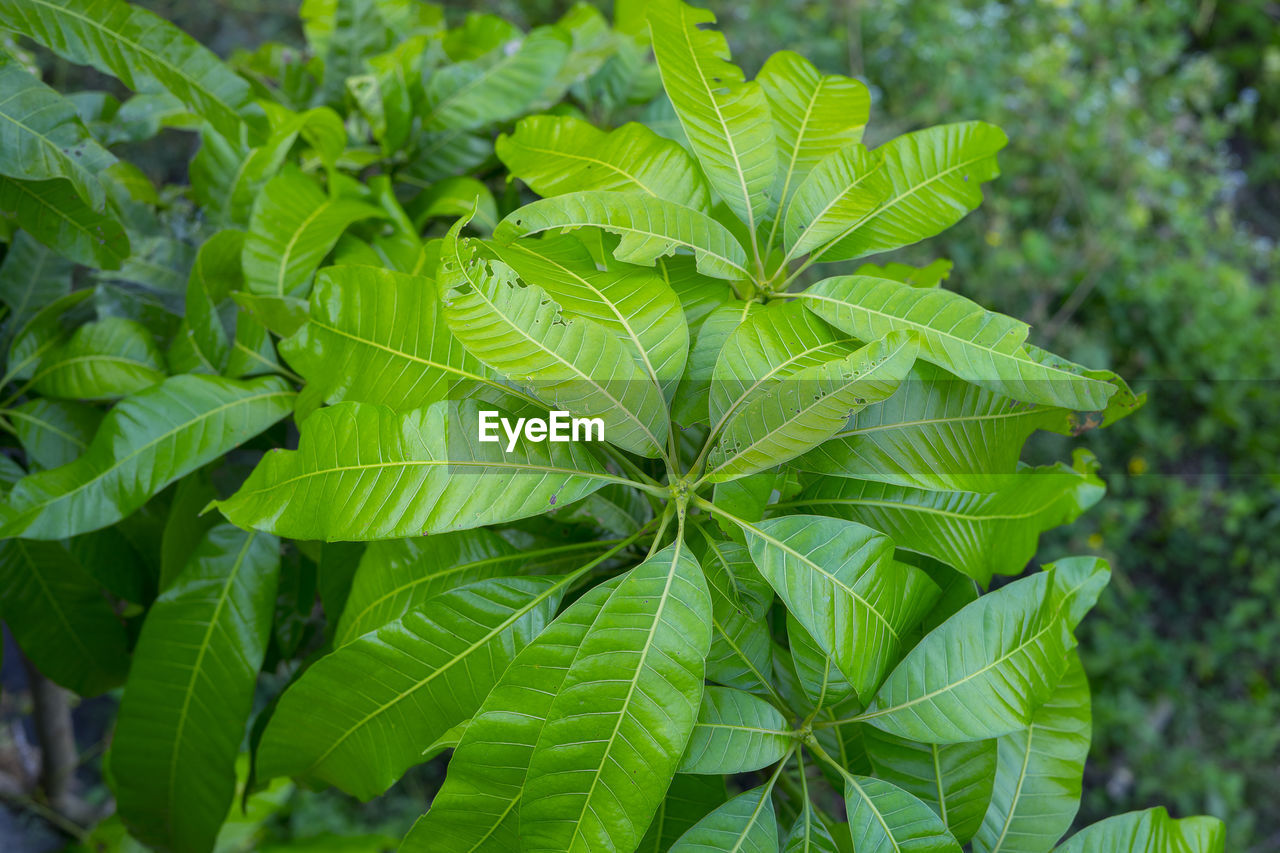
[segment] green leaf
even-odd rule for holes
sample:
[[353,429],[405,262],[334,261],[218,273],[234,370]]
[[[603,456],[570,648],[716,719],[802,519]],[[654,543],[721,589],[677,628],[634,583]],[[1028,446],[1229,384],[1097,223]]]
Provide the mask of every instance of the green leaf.
[[451,588],[487,579],[536,572],[542,574],[558,572],[558,564],[607,547],[603,542],[571,543],[537,549],[518,550],[488,530],[470,530],[432,536],[370,543],[361,557],[335,635],[335,645],[341,645],[419,608],[431,598]]
[[1087,827],[1074,835],[1064,844],[1055,849],[1060,853],[1158,853],[1222,853],[1225,849],[1225,828],[1218,818],[1201,816],[1178,819],[1171,818],[1162,806],[1141,811],[1130,812],[1109,818]]
[[494,578],[443,592],[400,618],[350,642],[317,661],[283,694],[267,727],[258,751],[257,772],[260,778],[287,775],[321,779],[365,801],[386,791],[408,768],[421,762],[422,749],[473,714],[519,649],[535,638],[552,618],[568,581],[545,578]]
[[217,514],[203,512],[218,495],[209,476],[210,470],[206,467],[184,477],[176,484],[161,531],[158,588],[162,592],[168,589],[188,562],[192,554],[210,529],[222,521]]
[[746,319],[729,334],[717,356],[710,387],[709,408],[712,428],[721,426],[731,416],[764,394],[777,382],[793,376],[803,369],[848,356],[858,349],[858,341],[850,336],[836,332],[797,301],[769,303]]
[[[727,513],[745,521],[754,522],[762,519],[783,485],[787,476],[783,468],[775,467],[734,480],[715,484],[712,495],[712,502]],[[722,530],[733,539],[741,540],[742,534],[735,524],[721,516],[716,519]]]
[[70,463],[86,450],[103,417],[99,409],[83,404],[62,400],[34,399],[8,410],[5,414],[13,425],[16,434],[29,458],[42,468],[53,468]]
[[706,815],[726,801],[727,795],[723,777],[677,774],[672,780],[662,803],[636,853],[667,853],[675,842],[690,828]]
[[296,114],[270,103],[268,114],[272,121],[272,131],[262,146],[256,147],[239,157],[217,206],[231,222],[241,226],[249,222],[255,198],[269,180],[277,174],[299,137],[303,138],[326,166],[332,166],[343,152],[347,142],[347,134],[341,118],[331,109],[319,107]]
[[797,499],[797,505],[865,524],[892,537],[899,548],[931,556],[987,586],[993,574],[1018,574],[1035,554],[1041,532],[1073,521],[1102,498],[1105,488],[1096,475],[1096,463],[1087,450],[1078,449],[1073,467],[1059,464],[1038,468],[1023,468],[1013,475],[990,475],[987,493],[927,491],[860,480],[823,477]]
[[309,300],[292,297],[277,297],[252,294],[241,291],[233,291],[230,295],[235,304],[246,311],[257,324],[282,338],[287,338],[297,333],[307,321],[309,308]]
[[740,794],[717,808],[684,833],[670,849],[674,853],[778,853],[778,832],[775,811],[771,796],[771,785],[764,785]]
[[252,315],[241,313],[237,318],[234,340],[225,373],[229,376],[238,378],[277,373],[282,373],[282,369],[277,358],[275,345],[267,328]]
[[163,357],[149,330],[140,323],[118,317],[108,317],[79,327],[66,343],[49,351],[41,360],[31,379],[32,389],[49,397],[95,401],[112,400],[142,391],[159,383],[165,378]]
[[479,59],[459,62],[437,70],[426,80],[426,102],[421,124],[426,131],[473,130],[512,119],[532,108],[563,65],[570,46],[570,39],[556,27],[540,27],[530,32],[515,49],[503,48]]
[[110,762],[119,812],[134,836],[148,844],[172,850],[209,851],[231,804],[236,785],[235,764],[251,707],[258,670],[265,655],[274,608],[280,545],[274,537],[221,524],[208,531],[177,578],[152,606],[143,625],[119,711]]
[[777,164],[771,198],[780,208],[784,208],[815,166],[837,152],[860,141],[869,116],[871,98],[868,88],[859,81],[836,75],[822,75],[807,59],[792,51],[784,50],[772,54],[756,76],[765,93],[773,122],[778,152]]
[[469,719],[454,726],[448,730],[424,750],[421,757],[421,761],[427,761],[448,750],[456,749],[469,723]]
[[924,803],[909,793],[884,780],[863,776],[847,775],[844,795],[849,826],[855,851],[862,853],[960,853],[961,848],[940,818]]
[[475,222],[491,230],[498,223],[497,204],[488,186],[476,179],[465,176],[454,176],[434,183],[412,199],[407,209],[416,225],[420,227],[433,218],[445,218],[454,219],[474,213]]
[[825,262],[846,260],[909,245],[937,234],[959,221],[982,202],[981,184],[999,175],[995,154],[1007,144],[1007,137],[998,127],[982,122],[964,122],[933,127],[901,136],[876,149],[875,154],[883,157],[883,174],[891,186],[889,193],[872,216],[853,223],[847,231],[829,239],[825,248],[814,253],[814,258]]
[[17,331],[9,348],[7,367],[3,382],[13,379],[30,379],[41,359],[61,345],[86,318],[91,315],[92,309],[87,300],[94,295],[91,289],[83,289],[60,296],[34,313]]
[[699,566],[680,539],[630,571],[614,591],[582,641],[546,717],[547,722],[533,751],[520,812],[520,833],[524,850],[563,853],[635,849],[660,803],[694,727],[703,685],[704,662],[711,638],[709,596]]
[[1018,320],[986,310],[962,296],[940,289],[920,289],[900,282],[855,275],[825,279],[798,296],[823,319],[862,340],[874,340],[892,331],[914,331],[921,337],[919,357],[977,385],[1020,401],[1085,411],[1102,411],[1116,387],[1031,358],[1023,348],[1030,327]]
[[1071,421],[1073,432],[1081,432],[1087,429],[1107,426],[1131,414],[1144,405],[1147,399],[1147,393],[1135,394],[1122,377],[1112,371],[1104,369],[1090,369],[1028,343],[1023,348],[1029,358],[1050,368],[1113,386],[1116,390],[1109,399],[1100,419],[1095,415],[1073,415]]
[[106,194],[96,175],[117,161],[112,154],[98,145],[80,121],[74,105],[28,72],[17,61],[0,52],[0,90],[7,95],[0,107],[0,174],[22,180],[46,180],[64,178],[71,182],[84,202],[99,212],[106,207]]
[[262,379],[243,382],[215,377],[179,375],[120,402],[104,419],[86,452],[70,464],[23,478],[8,497],[15,516],[0,529],[0,535],[54,540],[107,526],[132,513],[169,483],[221,456],[288,414],[294,394],[281,379]]
[[678,769],[680,773],[705,774],[735,774],[757,770],[783,759],[793,743],[790,727],[781,712],[764,700],[745,692],[727,687],[711,686],[704,691],[697,721]]
[[855,274],[895,280],[920,288],[928,288],[939,287],[950,275],[954,265],[950,260],[939,258],[925,266],[919,267],[892,261],[882,265],[871,263],[861,264],[854,270]]
[[76,263],[102,269],[119,269],[130,254],[129,238],[120,222],[111,213],[97,213],[82,200],[71,183],[65,180],[31,181],[0,177],[0,215],[12,218],[31,236],[59,254]]
[[1021,403],[956,378],[929,363],[919,361],[892,397],[861,410],[831,439],[791,462],[797,468],[818,473],[874,481],[927,490],[984,492],[1000,485],[999,475],[1014,475],[1025,440],[1038,429],[1064,433],[1070,429],[1070,415],[1066,410],[1049,406]]
[[95,696],[122,683],[129,668],[128,641],[124,627],[106,596],[62,543],[8,539],[0,542],[0,613],[22,649],[42,675],[82,696]]
[[1027,727],[999,738],[991,802],[973,842],[976,853],[1048,853],[1072,824],[1079,809],[1084,769],[1090,746],[1092,722],[1089,685],[1078,655],[1071,653],[1065,674],[1046,702],[1035,710]]
[[564,524],[586,524],[600,531],[619,536],[629,536],[641,530],[644,525],[653,518],[653,507],[648,496],[632,488],[618,484],[610,484],[588,496],[572,508],[568,507],[555,517]]
[[996,770],[996,742],[992,740],[942,745],[917,743],[890,735],[868,726],[863,733],[865,747],[877,777],[898,786],[927,804],[942,820],[954,837],[963,845],[972,838],[982,822],[991,798],[993,777]]
[[751,557],[797,619],[861,695],[870,695],[902,652],[901,635],[922,617],[937,596],[936,587],[923,572],[893,559],[893,542],[862,525],[818,516],[788,516],[744,526]]
[[656,266],[658,272],[677,295],[685,315],[691,338],[696,337],[710,312],[729,301],[733,294],[731,287],[724,281],[704,276],[697,272],[695,259],[688,255],[678,255],[658,260]]
[[1075,566],[1060,575],[1051,568],[1004,586],[965,606],[915,646],[886,680],[861,719],[888,733],[924,743],[957,743],[1001,736],[1024,728],[1031,722],[1034,711],[1050,697],[1067,665],[1067,653],[1077,645],[1071,633],[1078,603],[1091,603],[1110,576],[1105,566],[1096,566],[1086,574]]
[[828,654],[801,624],[792,612],[788,612],[786,618],[787,633],[791,662],[800,687],[813,709],[819,710],[839,705],[852,698],[856,700],[856,692],[853,686],[838,668],[832,655]]
[[784,842],[783,853],[838,853],[839,848],[826,825],[813,808],[811,801],[806,798],[800,807],[800,812]]
[[763,393],[730,417],[717,444],[708,455],[706,478],[712,482],[722,482],[774,467],[816,447],[840,430],[852,414],[866,405],[889,397],[908,373],[915,358],[918,343],[913,335],[895,333],[843,356],[806,367],[769,383]]
[[305,296],[313,273],[347,227],[362,219],[384,217],[382,209],[349,198],[327,197],[314,181],[295,168],[289,167],[265,185],[255,202],[243,251],[243,266],[246,283],[250,292],[270,296]]
[[456,240],[458,223],[443,246],[440,275],[445,318],[451,330],[471,354],[514,381],[524,384],[555,408],[602,420],[607,441],[651,458],[662,454],[669,426],[663,397],[657,384],[645,381],[640,362],[643,353],[630,342],[621,342],[612,330],[583,317],[567,317],[552,296],[532,281],[522,285],[515,271],[500,261],[489,261],[478,255],[476,242]]
[[669,397],[683,373],[688,353],[689,336],[679,297],[656,271],[623,264],[612,264],[600,270],[586,247],[572,235],[547,236],[537,240],[519,240],[497,250],[499,257],[516,271],[521,278],[542,288],[560,305],[563,314],[589,320],[612,331],[624,348],[635,356],[644,374]]
[[399,181],[412,186],[427,187],[450,177],[471,172],[489,160],[493,153],[493,144],[490,136],[469,133],[459,130],[424,133],[417,137],[411,162],[395,176]]
[[232,317],[227,316],[233,308],[229,301],[232,293],[242,289],[244,281],[241,264],[244,236],[242,232],[229,230],[216,233],[201,245],[191,269],[186,290],[185,315],[193,348],[212,372],[219,372],[226,367],[230,357],[231,347],[229,328]]
[[[8,245],[3,261],[0,265],[0,299],[10,310],[7,330],[20,329],[34,314],[58,299],[70,293],[73,264],[26,233],[21,231],[14,234]],[[8,342],[8,335],[2,335],[0,342]]]
[[830,156],[816,165],[798,188],[787,210],[783,232],[789,258],[801,256],[835,240],[867,220],[879,208],[891,191],[880,155],[870,152],[861,144],[854,144]]
[[755,312],[762,307],[758,302],[729,299],[710,310],[700,324],[686,363],[685,372],[672,405],[672,416],[677,422],[686,426],[709,424],[709,394],[719,354],[731,334]]
[[702,566],[711,597],[713,637],[706,668],[707,679],[724,685],[754,692],[770,690],[770,646],[769,633],[764,617],[773,599],[772,590],[752,562],[745,545],[714,536],[705,526],[700,526],[692,544]]
[[729,50],[723,34],[698,26],[716,21],[712,13],[675,0],[655,0],[646,9],[652,35],[652,44],[663,83],[692,149],[701,164],[711,186],[738,218],[752,227],[766,215],[776,167],[776,148],[769,104],[759,83],[745,82],[742,70],[728,61]]
[[520,237],[549,230],[593,226],[623,237],[613,253],[616,260],[651,267],[658,258],[675,253],[679,249],[693,251],[699,273],[712,277],[732,280],[750,278],[745,251],[726,227],[700,211],[658,198],[635,192],[579,191],[539,200],[518,209],[505,217],[494,231],[494,240],[506,244]]
[[684,148],[639,124],[628,123],[613,131],[601,131],[584,121],[570,116],[543,115],[521,119],[512,135],[500,135],[496,144],[497,154],[512,176],[520,179],[541,196],[550,197],[577,191],[635,191],[705,213],[710,211],[709,191],[700,170]]
[[0,18],[8,29],[28,37],[73,63],[90,65],[117,78],[133,91],[153,91],[158,85],[171,93],[193,112],[205,118],[226,137],[236,139],[250,103],[250,86],[222,63],[212,52],[159,16],[120,0],[0,0]]
[[509,455],[498,445],[476,442],[478,416],[475,402],[441,403],[400,415],[385,407],[359,403],[343,403],[316,411],[304,423],[298,451],[270,450],[239,491],[216,506],[237,526],[264,529],[289,538],[332,541],[398,538],[476,527],[538,514],[580,498],[614,479],[583,443],[522,443]]
[[387,405],[397,411],[409,411],[444,399],[461,380],[480,380],[488,372],[474,357],[470,356],[446,326],[435,282],[427,277],[407,275],[373,267],[341,266],[321,270],[310,298],[310,313],[306,323],[280,346],[282,354],[328,404],[349,400]]
[[519,848],[518,820],[531,755],[548,720],[550,707],[567,676],[578,649],[621,578],[595,586],[576,601],[516,655],[471,721],[454,753],[445,781],[430,805],[430,810],[417,821],[399,848],[406,853],[444,849],[461,853],[506,853]]
[[[335,0],[323,5],[332,7],[332,13],[326,16],[325,26],[329,31],[322,43],[327,47],[324,53],[322,91],[326,101],[341,103],[345,80],[362,72],[366,57],[385,50],[392,37],[379,11],[380,4],[372,0]],[[312,31],[315,31],[316,17],[311,17]]]

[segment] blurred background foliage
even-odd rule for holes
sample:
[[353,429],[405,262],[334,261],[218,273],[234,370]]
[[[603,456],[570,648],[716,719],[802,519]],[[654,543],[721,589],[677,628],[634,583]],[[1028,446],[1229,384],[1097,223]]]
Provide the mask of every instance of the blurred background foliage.
[[[795,48],[826,71],[857,75],[873,88],[871,144],[934,123],[980,118],[1003,126],[1011,140],[984,206],[956,227],[895,259],[921,263],[943,256],[956,262],[948,287],[1034,324],[1033,341],[1084,363],[1109,365],[1151,395],[1148,405],[1119,428],[1087,436],[1112,490],[1108,500],[1041,551],[1048,560],[1072,547],[1106,555],[1116,568],[1115,581],[1083,631],[1082,644],[1095,695],[1095,735],[1080,823],[1165,802],[1178,814],[1209,812],[1227,820],[1232,851],[1280,851],[1280,546],[1280,280],[1280,5],[1270,0],[902,0],[819,2],[711,2],[738,60],[751,75],[775,49]],[[431,764],[410,775],[391,796],[366,808],[331,793],[296,792],[268,823],[266,842],[307,836],[315,849],[352,849],[339,836],[398,837],[416,815],[439,771]],[[282,0],[141,0],[224,56],[269,40],[301,45],[296,4]],[[483,6],[525,25],[551,20],[570,5],[559,0],[501,0]],[[157,177],[179,182],[191,153],[168,134],[149,158]],[[54,68],[47,79],[59,88],[107,84],[80,69]],[[479,4],[450,2],[458,18]]]

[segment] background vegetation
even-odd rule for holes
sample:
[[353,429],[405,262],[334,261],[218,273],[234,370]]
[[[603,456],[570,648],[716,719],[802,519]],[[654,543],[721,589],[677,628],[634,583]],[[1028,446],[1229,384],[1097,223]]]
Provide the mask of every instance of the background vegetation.
[[[1107,815],[1166,802],[1176,814],[1211,813],[1226,819],[1233,851],[1280,851],[1280,726],[1280,548],[1280,433],[1274,422],[1280,407],[1280,287],[1274,271],[1280,258],[1280,11],[1265,0],[1140,2],[1136,0],[888,0],[877,2],[710,3],[749,75],[779,46],[799,48],[824,71],[851,73],[869,83],[874,95],[871,145],[909,129],[977,117],[1004,127],[1011,141],[985,205],[957,226],[900,259],[924,263],[939,255],[956,262],[950,287],[1037,327],[1037,342],[1078,361],[1109,365],[1151,394],[1147,407],[1115,429],[1089,435],[1112,491],[1100,507],[1071,528],[1074,550],[1108,556],[1115,571],[1112,587],[1082,631],[1081,646],[1094,686],[1095,738],[1080,825]],[[334,793],[270,791],[284,805],[270,820],[272,837],[328,839],[357,832],[398,837],[417,813],[439,770],[429,765],[409,775],[395,796],[365,808]],[[268,39],[299,41],[295,4],[273,0],[194,3],[144,0],[142,4],[175,22],[223,55]],[[6,655],[0,761],[22,760],[25,702],[16,655]],[[96,700],[76,710],[88,782],[112,711],[109,700]],[[55,850],[60,842],[26,811],[0,813],[0,849],[17,836]],[[156,179],[177,180],[192,152],[169,134],[149,159]],[[545,0],[508,1],[502,10],[527,24],[557,16],[567,4]],[[53,66],[49,82],[66,90],[58,75],[84,75],[84,70]]]

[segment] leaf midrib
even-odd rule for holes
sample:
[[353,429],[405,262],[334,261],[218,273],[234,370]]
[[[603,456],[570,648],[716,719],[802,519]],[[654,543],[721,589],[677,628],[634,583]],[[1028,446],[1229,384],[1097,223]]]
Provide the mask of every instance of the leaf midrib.
[[[914,512],[927,515],[934,515],[977,524],[1000,521],[1019,521],[1037,517],[1051,509],[1071,492],[1063,491],[1056,495],[1044,505],[1023,513],[966,513],[899,501],[853,498],[824,498],[793,502],[800,505],[811,506],[826,504],[841,506],[867,506],[904,512]],[[1001,496],[1000,491],[988,494],[968,493],[987,499]],[[958,494],[955,492],[929,492],[928,495],[949,494]]]
[[243,489],[234,496],[237,500],[261,494],[285,487],[295,482],[318,476],[355,470],[364,470],[397,467],[424,467],[439,466],[505,468],[539,471],[546,473],[563,474],[607,481],[627,485],[634,485],[632,481],[606,474],[527,463],[441,459],[425,460],[406,460],[343,466],[334,466],[305,472],[251,491]]
[[363,618],[371,611],[387,600],[423,584],[430,583],[470,569],[513,561],[531,561],[550,554],[571,553],[578,550],[589,550],[610,543],[606,541],[593,541],[588,543],[579,543],[536,550],[497,555],[477,560],[472,560],[455,565],[434,574],[417,577],[407,583],[399,584],[370,601],[351,619],[344,636],[354,639],[364,634],[351,635],[352,626],[358,626]]
[[[517,333],[540,351],[552,357],[607,399],[647,436],[655,449],[661,453],[664,443],[658,440],[648,425],[641,420],[638,412],[634,412],[619,400],[599,382],[561,354],[533,336],[506,314],[486,292],[475,284],[465,272],[466,268],[459,253],[455,251],[454,260],[458,263],[471,287],[472,293],[484,302],[487,307],[504,323],[507,328]],[[512,286],[495,279],[495,286],[505,288]],[[603,334],[607,334],[607,330],[597,326]],[[556,303],[557,311],[563,310]]]
[[998,358],[1006,359],[1020,365],[1067,377],[1071,380],[1087,383],[1107,384],[1072,372],[1036,361],[1030,358],[1020,358],[1015,354],[1001,352],[926,324],[871,308],[863,304],[855,304],[836,298],[810,292],[795,293],[798,298],[831,303],[837,306],[868,314],[886,320],[907,325],[917,332],[935,335],[955,342],[966,348],[971,348]]
[[[793,416],[787,416],[784,421],[758,437],[752,439],[746,447],[706,473],[703,477],[710,478],[716,472],[742,470],[733,464],[742,460],[754,449],[775,439],[787,428],[804,420],[809,414],[826,406],[830,406],[831,399],[849,392],[853,386],[867,381],[873,376],[879,364],[873,364],[863,373],[855,378],[846,380],[835,390],[823,395],[820,399],[808,402]],[[881,363],[891,363],[891,359],[907,347],[908,343],[904,342],[885,355]],[[766,398],[759,398],[747,406],[747,412]],[[824,367],[833,362],[828,362],[813,366],[819,368]],[[726,436],[721,438],[722,445],[728,433],[726,428]],[[754,467],[751,463],[747,463],[747,469]],[[857,350],[844,358],[857,354]],[[727,425],[733,427],[734,423]]]
[[613,300],[609,299],[604,292],[588,279],[578,274],[553,258],[546,255],[541,255],[513,241],[509,247],[517,251],[521,251],[539,258],[578,282],[597,296],[608,308],[625,330],[628,338],[634,345],[648,375],[660,395],[661,393],[661,383],[647,351],[640,339],[639,333],[634,329],[630,320]]
[[982,414],[948,416],[884,423],[842,431],[833,436],[832,440],[877,432],[945,424],[1018,418],[1053,411],[1056,407],[1038,405],[1031,408],[1026,408],[1014,411]]
[[303,771],[303,775],[309,774],[322,764],[328,757],[352,735],[368,723],[431,682],[489,642],[554,594],[560,589],[575,579],[575,572],[567,575],[516,609],[503,621],[457,654],[452,655],[444,665],[432,670],[429,674],[387,701],[383,702],[347,729],[335,740]]
[[[641,675],[648,665],[648,657],[653,649],[654,639],[666,608],[671,599],[671,590],[678,569],[684,546],[683,537],[677,534],[669,568],[660,599],[628,687],[628,691],[617,713],[613,731],[605,742],[599,767],[595,768],[590,788],[586,791],[578,818],[574,823],[574,830],[570,840],[570,849],[574,849],[581,835],[584,817],[591,803],[592,797],[604,773],[604,764],[612,753],[623,722],[630,714],[631,703]],[[570,668],[577,663],[592,629],[589,629]],[[607,606],[607,601],[600,612],[604,613]],[[616,588],[611,596],[618,593]]]
[[[989,664],[960,679],[908,701],[892,706],[875,710],[869,710],[846,722],[863,722],[925,702],[936,696],[953,691],[962,685],[975,679],[1026,649],[1060,624],[1058,620],[1064,606],[1070,603],[1076,593],[1088,583],[1089,576],[1073,587],[1068,588],[1061,597],[1050,618],[1046,619],[1043,626],[1032,635]],[[1053,582],[1055,578],[1050,576],[1047,581],[1046,595],[1053,595]]]
[[[54,15],[62,14],[79,20],[111,39],[127,45],[157,64],[169,70],[173,75],[186,82],[191,89],[201,93],[212,102],[217,104],[233,116],[238,114],[237,109],[224,101],[162,56],[150,50],[116,30],[109,30],[98,22],[84,15],[72,11],[68,8],[51,3],[46,0],[23,0],[34,5],[44,6],[52,10]],[[133,17],[131,8],[129,18]],[[203,46],[196,45],[203,51]]]
[[865,607],[879,619],[894,638],[896,642],[901,642],[898,632],[886,617],[856,591],[842,580],[811,559],[806,555],[767,533],[756,525],[741,519],[733,519],[754,534],[785,553],[792,555],[843,590]]
[[[191,698],[214,630],[218,625],[218,621],[251,547],[257,536],[257,531],[249,531],[245,541],[220,592],[215,608],[206,625],[196,658],[190,670],[190,677],[183,693],[183,701],[177,717],[177,726],[174,736],[174,747],[170,754],[166,801],[171,805],[175,799],[174,795],[181,753],[184,742],[183,737],[187,721]],[[174,808],[165,808],[166,832],[169,838],[174,838]]]
[[814,259],[819,259],[824,254],[849,236],[869,220],[879,216],[909,197],[956,171],[963,169],[989,157],[995,156],[995,152],[990,152],[958,163],[917,184],[912,185],[909,189],[885,201],[861,220],[853,225],[834,239],[827,241],[826,245],[818,251]]
[[[697,70],[698,79],[714,112],[733,162],[734,170],[739,180],[739,185],[748,215],[754,221],[750,224],[754,227],[755,212],[734,138],[725,120],[718,101],[708,81],[697,51],[693,44],[689,30],[696,29],[696,24],[690,24],[687,17],[687,11],[690,7],[682,3],[679,8],[681,33],[684,37],[693,66]],[[684,123],[682,115],[679,120]]]
[[[297,396],[295,391],[272,391],[256,395],[242,398],[223,404],[179,425],[142,445],[130,453],[118,459],[110,466],[98,474],[73,489],[54,496],[48,501],[31,505],[23,510],[23,515],[29,518],[33,513],[37,514],[45,508],[55,503],[69,498],[119,469],[125,464],[148,450],[152,447],[170,438],[195,424],[236,406],[263,401],[275,397],[288,397]],[[29,521],[24,530],[30,526]]]
[[[11,178],[6,182],[20,192],[30,197],[45,210],[50,212],[77,231],[86,239],[91,242],[96,239],[89,229],[76,220],[67,215],[61,208],[50,203],[41,195],[32,191],[26,181]],[[129,256],[116,253],[113,249],[109,249],[111,257],[122,262]],[[98,258],[98,253],[91,248],[90,252]],[[92,209],[86,205],[86,209],[93,213]],[[109,242],[101,245],[110,246]],[[52,179],[56,181],[60,179]]]
[[[72,157],[65,153],[61,147],[46,134],[36,130],[7,111],[0,110],[0,119],[6,120],[37,140],[41,146],[47,149],[51,149],[54,159],[65,168],[70,166],[70,171],[78,175],[80,180],[88,188],[97,182],[97,178]],[[95,206],[97,202],[85,199],[90,206]],[[11,97],[17,97],[22,92],[14,92]],[[86,141],[96,145],[90,136]],[[36,87],[29,87],[27,91],[32,91]],[[64,176],[53,175],[54,179]],[[6,99],[0,106],[7,102],[11,99]]]

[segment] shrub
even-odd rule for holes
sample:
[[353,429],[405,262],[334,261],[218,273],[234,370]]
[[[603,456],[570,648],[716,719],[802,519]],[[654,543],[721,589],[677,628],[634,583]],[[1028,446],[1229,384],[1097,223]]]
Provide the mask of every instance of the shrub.
[[[1266,793],[1280,786],[1277,765],[1256,759],[1267,747],[1255,738],[1280,711],[1270,684],[1279,661],[1267,619],[1280,571],[1271,542],[1279,532],[1276,430],[1266,426],[1280,402],[1280,350],[1271,344],[1280,313],[1275,226],[1256,181],[1271,165],[1259,132],[1268,127],[1265,85],[1255,113],[1233,67],[1247,63],[1257,85],[1268,71],[1262,56],[1278,31],[1235,24],[1257,13],[1253,3],[1205,5],[1191,2],[996,3],[915,0],[866,6],[857,23],[827,4],[805,4],[780,16],[769,3],[735,8],[726,30],[749,65],[779,36],[806,46],[836,69],[857,58],[874,93],[878,134],[919,127],[952,117],[981,117],[1003,126],[1012,140],[1001,156],[1002,188],[965,222],[892,260],[916,264],[941,256],[956,261],[948,287],[1031,322],[1041,342],[1076,360],[1105,362],[1150,394],[1150,402],[1120,429],[1090,432],[1085,439],[1108,473],[1109,499],[1064,533],[1050,535],[1045,551],[1070,547],[1115,557],[1113,584],[1082,632],[1083,657],[1094,687],[1096,731],[1082,818],[1163,803],[1179,811],[1230,815],[1228,847],[1242,850],[1269,843],[1280,820]],[[1209,25],[1209,36],[1253,37],[1229,47],[1191,31]],[[1253,46],[1254,63],[1237,52]]]
[[[1105,560],[1066,556],[1020,578],[1044,531],[1071,522],[1103,495],[1091,454],[1036,468],[1018,461],[1030,435],[1106,427],[1142,404],[1115,373],[1082,367],[1028,343],[1029,326],[940,287],[947,263],[815,269],[914,244],[947,229],[980,203],[1006,136],[982,121],[929,127],[870,149],[861,143],[871,101],[864,86],[781,51],[747,82],[705,12],[672,0],[619,8],[616,31],[585,6],[526,34],[489,15],[448,30],[434,6],[399,2],[307,4],[307,57],[269,44],[227,66],[163,21],[119,2],[2,0],[5,25],[72,61],[90,63],[145,92],[121,104],[93,95],[63,98],[12,57],[3,64],[8,125],[0,198],[15,227],[0,273],[12,316],[4,419],[17,441],[0,522],[3,613],[25,651],[46,676],[86,696],[124,685],[109,764],[121,820],[138,840],[160,849],[210,850],[235,796],[238,760],[260,671],[288,671],[292,680],[251,725],[248,790],[286,776],[372,799],[433,754],[453,749],[445,781],[401,849],[496,850],[818,850],[1051,850],[1072,826],[1090,737],[1090,695],[1073,632],[1111,577]],[[1056,850],[1224,849],[1221,824],[1153,809],[1110,818],[1076,833]],[[155,187],[101,143],[145,137],[165,125],[199,132],[189,191]],[[595,421],[605,441],[546,441],[529,423],[561,416]],[[664,93],[640,123],[603,131],[616,111],[651,96],[650,46]],[[540,200],[488,189],[491,150]],[[481,425],[500,418],[508,439],[488,442]]]

